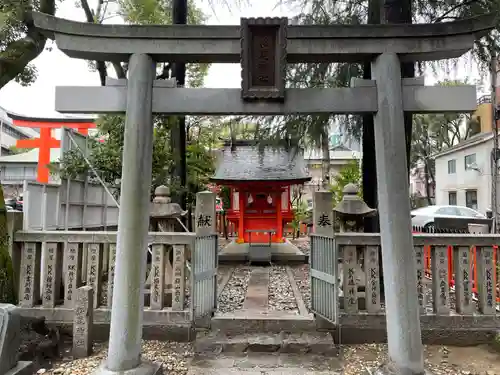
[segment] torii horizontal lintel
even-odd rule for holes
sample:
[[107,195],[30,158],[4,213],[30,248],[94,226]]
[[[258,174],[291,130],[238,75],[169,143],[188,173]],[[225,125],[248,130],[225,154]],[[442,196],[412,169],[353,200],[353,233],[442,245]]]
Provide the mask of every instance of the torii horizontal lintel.
[[[495,25],[495,14],[452,22],[428,24],[370,25],[359,25],[287,26],[286,61],[290,63],[307,62],[362,62],[387,52],[398,54],[402,61],[425,61],[459,57],[473,47],[474,41],[489,32]],[[169,25],[104,25],[71,21],[40,13],[33,13],[34,25],[51,38],[55,39],[58,48],[71,57],[91,60],[128,61],[131,55],[135,53],[149,54],[157,61],[173,62],[240,63],[241,53],[241,26]]]
[[38,138],[34,138],[32,139],[21,139],[16,141],[16,147],[19,148],[40,148],[44,147],[53,148],[60,148],[60,141],[54,138],[44,139]]
[[[269,102],[246,102],[241,99],[241,89],[180,88],[153,87],[153,113],[158,114],[187,115],[245,115],[318,114],[353,114],[374,113],[378,111],[377,98],[377,86],[369,84],[364,87],[312,89],[286,89],[286,99],[283,103]],[[476,108],[476,86],[421,86],[418,81],[405,81],[403,87],[404,111],[418,113],[473,112]],[[125,113],[128,92],[126,86],[80,87],[62,86],[56,88],[56,111],[63,113]]]

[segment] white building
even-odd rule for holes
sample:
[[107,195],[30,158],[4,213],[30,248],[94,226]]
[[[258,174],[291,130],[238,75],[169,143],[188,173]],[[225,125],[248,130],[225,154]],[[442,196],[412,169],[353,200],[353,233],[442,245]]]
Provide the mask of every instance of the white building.
[[24,139],[34,138],[39,136],[39,130],[32,128],[26,128],[14,126],[12,121],[9,117],[4,109],[0,106],[0,156],[3,156],[12,154],[11,148],[15,147],[17,140]]
[[[302,200],[307,202],[309,208],[312,208],[313,196],[314,191],[320,190],[322,183],[322,169],[323,155],[321,150],[313,149],[304,151],[304,159],[311,181],[305,183],[302,194]],[[344,166],[353,160],[358,160],[359,162],[361,156],[359,151],[354,151],[343,145],[339,145],[330,148],[330,180],[333,176],[337,175]]]
[[484,214],[491,208],[492,172],[491,156],[493,148],[493,132],[481,133],[466,140],[435,155],[436,167],[436,190],[435,192],[437,205],[457,205],[466,206],[475,209]]

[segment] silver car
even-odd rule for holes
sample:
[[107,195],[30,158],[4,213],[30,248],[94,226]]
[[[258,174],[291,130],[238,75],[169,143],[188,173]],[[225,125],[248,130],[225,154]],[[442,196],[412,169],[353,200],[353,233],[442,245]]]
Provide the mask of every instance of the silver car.
[[486,219],[486,216],[470,208],[462,206],[440,205],[434,205],[416,209],[411,212],[412,222],[412,226],[430,229],[434,227],[434,218],[438,217],[441,218],[461,218],[482,219]]

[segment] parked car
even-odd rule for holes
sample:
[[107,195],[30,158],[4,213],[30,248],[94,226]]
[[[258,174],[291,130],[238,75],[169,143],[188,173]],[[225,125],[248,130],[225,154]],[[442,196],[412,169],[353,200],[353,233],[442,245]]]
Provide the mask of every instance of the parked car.
[[16,210],[16,205],[17,201],[16,198],[7,198],[3,201],[5,202],[5,206],[7,209]]
[[441,218],[459,218],[482,219],[486,219],[486,216],[470,208],[462,206],[440,205],[434,205],[413,210],[411,213],[412,226],[426,229],[430,229],[434,227],[434,219],[438,217]]
[[21,195],[23,194],[19,195],[16,201],[16,210],[21,211],[23,211],[23,195]]

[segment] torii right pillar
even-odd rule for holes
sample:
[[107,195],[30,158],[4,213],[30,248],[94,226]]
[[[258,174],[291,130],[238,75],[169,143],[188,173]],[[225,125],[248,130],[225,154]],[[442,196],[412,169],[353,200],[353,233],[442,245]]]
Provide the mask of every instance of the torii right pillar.
[[389,362],[378,370],[378,374],[417,375],[425,375],[417,290],[416,259],[413,249],[413,239],[411,231],[411,224],[408,175],[406,158],[402,84],[400,61],[395,53],[385,53],[378,56],[372,64],[372,79],[376,81],[378,109],[374,117],[375,143],[378,190],[379,213],[385,293],[387,334],[389,357]]

